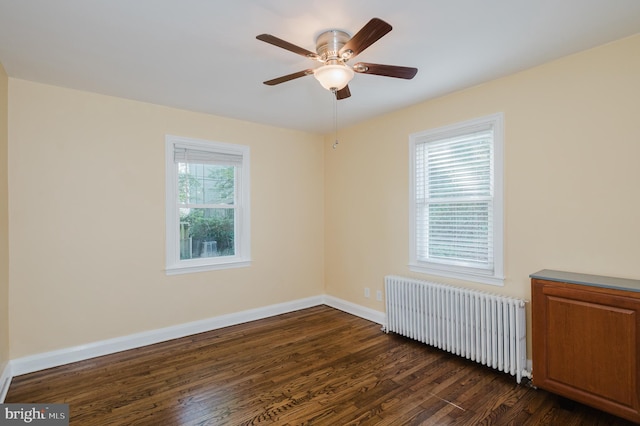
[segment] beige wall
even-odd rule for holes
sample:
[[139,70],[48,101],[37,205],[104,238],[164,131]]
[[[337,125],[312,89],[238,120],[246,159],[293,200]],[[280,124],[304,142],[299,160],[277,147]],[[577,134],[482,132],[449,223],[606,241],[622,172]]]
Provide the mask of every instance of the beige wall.
[[[390,114],[341,131],[339,149],[332,151],[330,137],[325,142],[326,280],[325,287],[328,294],[381,311],[385,307],[373,297],[375,290],[382,290],[385,274],[397,274],[441,281],[526,298],[530,297],[529,274],[544,268],[640,279],[640,35],[629,38]],[[408,135],[413,133],[497,112],[505,113],[505,272],[507,277],[504,287],[467,283],[409,272],[408,222]],[[363,287],[371,287],[372,298],[364,298]]]
[[[323,222],[323,144],[320,136],[29,82],[9,78],[9,181],[10,243],[11,327],[10,351],[12,359],[101,340],[323,294],[324,273]],[[251,146],[252,267],[175,276],[165,276],[165,184],[165,133]]]
[[8,77],[1,63],[0,66],[0,375],[9,359],[9,275],[8,268],[9,264],[8,239],[9,226],[8,219]]
[[[383,312],[383,303],[374,300],[386,273],[440,279],[408,272],[408,134],[501,111],[505,113],[505,217],[506,282],[504,287],[440,280],[476,288],[529,298],[529,273],[548,268],[640,279],[639,255],[640,166],[640,35],[387,115],[341,131],[339,149],[331,150],[332,139],[308,134],[23,81],[9,78],[9,193],[0,174],[0,206],[9,207],[10,355],[11,359],[325,293]],[[164,139],[165,133],[250,145],[252,164],[252,239],[253,267],[168,277],[164,273]],[[0,356],[6,355],[6,326],[0,328]],[[7,76],[0,74],[0,101],[6,97]],[[7,293],[6,277],[0,279],[0,298]],[[7,234],[7,226],[0,209],[0,233]],[[363,298],[364,286],[372,289],[371,299]],[[7,255],[0,252],[0,262],[7,262]],[[0,109],[0,148],[3,141]]]

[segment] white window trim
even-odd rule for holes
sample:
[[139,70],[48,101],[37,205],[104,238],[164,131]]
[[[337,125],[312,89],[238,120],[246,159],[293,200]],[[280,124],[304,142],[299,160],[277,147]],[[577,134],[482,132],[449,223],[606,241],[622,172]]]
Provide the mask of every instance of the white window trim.
[[[165,184],[166,228],[166,275],[172,275],[251,266],[250,248],[250,151],[248,146],[195,139],[170,135],[166,135],[165,142],[166,180]],[[227,154],[242,155],[243,163],[241,167],[236,197],[239,205],[237,232],[235,239],[236,254],[232,256],[224,256],[184,260],[180,260],[179,237],[179,229],[178,225],[179,216],[177,202],[178,197],[177,188],[177,167],[174,161],[174,144],[187,145],[195,149],[209,150]]]
[[[409,218],[410,230],[409,234],[410,254],[409,269],[414,272],[499,286],[504,286],[504,140],[504,113],[498,113],[451,125],[412,134],[409,138],[410,164],[410,195]],[[416,145],[427,140],[437,140],[469,132],[474,128],[488,125],[493,127],[494,192],[493,199],[494,259],[493,270],[489,271],[461,266],[421,261],[417,259],[416,234],[416,191],[415,184],[416,172],[415,167]]]

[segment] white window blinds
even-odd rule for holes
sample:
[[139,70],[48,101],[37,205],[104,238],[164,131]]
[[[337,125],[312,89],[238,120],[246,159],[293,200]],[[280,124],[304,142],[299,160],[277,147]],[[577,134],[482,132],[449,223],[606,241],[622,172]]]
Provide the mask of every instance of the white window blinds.
[[493,154],[492,150],[493,129],[489,127],[468,132],[464,134],[420,142],[415,146],[415,178],[416,240],[417,260],[465,266],[488,270],[493,268]]
[[215,151],[202,150],[181,146],[177,143],[174,147],[174,161],[177,163],[189,163],[204,164],[230,166],[241,166],[243,158],[242,155],[231,153],[226,153]]

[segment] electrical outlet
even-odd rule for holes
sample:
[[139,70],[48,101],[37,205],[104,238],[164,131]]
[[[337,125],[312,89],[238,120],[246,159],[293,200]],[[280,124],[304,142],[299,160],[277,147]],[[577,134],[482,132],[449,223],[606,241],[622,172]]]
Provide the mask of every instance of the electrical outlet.
[[376,297],[377,301],[382,301],[382,292],[381,290],[377,290],[376,293]]
[[370,290],[368,287],[364,289],[364,294],[365,298],[369,298],[370,296]]

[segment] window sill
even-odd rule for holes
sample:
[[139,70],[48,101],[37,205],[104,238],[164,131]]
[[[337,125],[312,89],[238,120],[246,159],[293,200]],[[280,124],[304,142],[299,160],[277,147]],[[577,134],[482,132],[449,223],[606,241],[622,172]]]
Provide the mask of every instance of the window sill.
[[251,260],[239,260],[230,262],[211,264],[189,265],[179,265],[168,267],[164,270],[167,276],[203,272],[217,270],[231,269],[247,267],[251,265]]
[[431,275],[468,281],[497,286],[504,286],[504,277],[500,276],[496,276],[479,272],[464,270],[457,268],[450,268],[446,266],[438,265],[410,264],[409,268],[411,271]]

